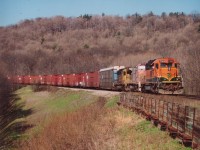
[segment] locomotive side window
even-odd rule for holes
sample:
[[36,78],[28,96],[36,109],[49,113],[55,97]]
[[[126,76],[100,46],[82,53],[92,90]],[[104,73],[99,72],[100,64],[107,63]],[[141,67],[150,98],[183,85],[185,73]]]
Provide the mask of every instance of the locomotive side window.
[[157,63],[156,65],[156,69],[160,68],[159,67]]

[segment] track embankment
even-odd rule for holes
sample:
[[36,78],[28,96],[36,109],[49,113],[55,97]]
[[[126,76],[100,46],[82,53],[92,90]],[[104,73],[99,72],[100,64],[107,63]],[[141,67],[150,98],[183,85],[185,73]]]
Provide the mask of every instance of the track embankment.
[[154,95],[139,93],[121,93],[120,96],[120,101],[118,104],[130,109],[139,114],[140,114],[146,118],[146,119],[151,121],[154,125],[159,127],[161,130],[165,130],[169,132],[170,136],[171,136],[178,139],[186,146],[190,146],[194,148],[200,147],[200,114],[199,101],[191,101],[185,97],[174,96],[158,95]]
[[116,91],[104,90],[90,89],[76,88],[70,88],[64,87],[60,87],[58,88],[69,89],[73,91],[85,91],[89,92],[94,95],[104,97],[108,98],[106,97],[109,97],[116,96],[120,94],[121,92]]

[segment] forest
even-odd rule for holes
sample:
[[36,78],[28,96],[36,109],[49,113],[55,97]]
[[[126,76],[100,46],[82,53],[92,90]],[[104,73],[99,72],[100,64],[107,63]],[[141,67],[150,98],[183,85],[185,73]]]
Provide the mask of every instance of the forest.
[[181,70],[184,80],[185,94],[200,95],[200,66],[200,13],[195,13],[187,15],[181,12],[169,13],[163,13],[160,15],[156,15],[151,12],[142,16],[137,13],[125,16],[110,16],[103,13],[100,15],[91,15],[87,14],[76,17],[69,17],[57,16],[49,18],[45,18],[27,19],[22,21],[17,24],[4,27],[0,27],[0,60],[1,72],[7,75],[62,74],[82,72],[98,70],[98,69],[115,65],[135,66],[139,63],[147,62],[150,59],[162,57],[175,57],[181,65]]

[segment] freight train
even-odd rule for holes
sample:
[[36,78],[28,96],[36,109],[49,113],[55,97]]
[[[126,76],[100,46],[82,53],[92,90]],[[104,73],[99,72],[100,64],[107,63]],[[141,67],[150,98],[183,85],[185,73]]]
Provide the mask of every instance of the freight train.
[[180,71],[180,64],[173,58],[157,58],[159,59],[150,60],[146,63],[140,64],[134,67],[116,66],[111,67],[102,69],[93,72],[70,74],[46,75],[33,75],[17,76],[9,77],[9,80],[15,84],[34,85],[49,85],[53,86],[74,87],[85,88],[106,89],[110,90],[131,91],[135,91],[156,93],[167,94],[183,94],[183,80]]

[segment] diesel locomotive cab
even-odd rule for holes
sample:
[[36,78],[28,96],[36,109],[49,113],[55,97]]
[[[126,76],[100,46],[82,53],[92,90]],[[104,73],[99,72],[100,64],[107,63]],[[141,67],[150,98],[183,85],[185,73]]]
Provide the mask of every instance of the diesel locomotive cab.
[[173,93],[179,94],[183,93],[182,81],[182,77],[181,77],[179,64],[175,59],[171,58],[158,58],[160,59],[150,60],[146,65],[146,82],[144,86],[143,85],[143,90],[146,90],[158,93],[175,94]]
[[121,90],[128,91],[132,91],[133,89],[132,74],[132,68],[128,67],[121,69],[117,71],[118,78],[116,82],[115,81],[115,85],[116,89]]
[[158,68],[155,69],[159,69],[159,68],[160,65],[160,76],[161,76],[160,79],[161,82],[169,81],[173,83],[177,81],[181,81],[181,78],[178,67],[179,65],[178,63],[173,61],[174,60],[169,60],[167,63],[165,60],[161,60],[160,63],[160,64],[161,65],[157,64],[156,65]]

